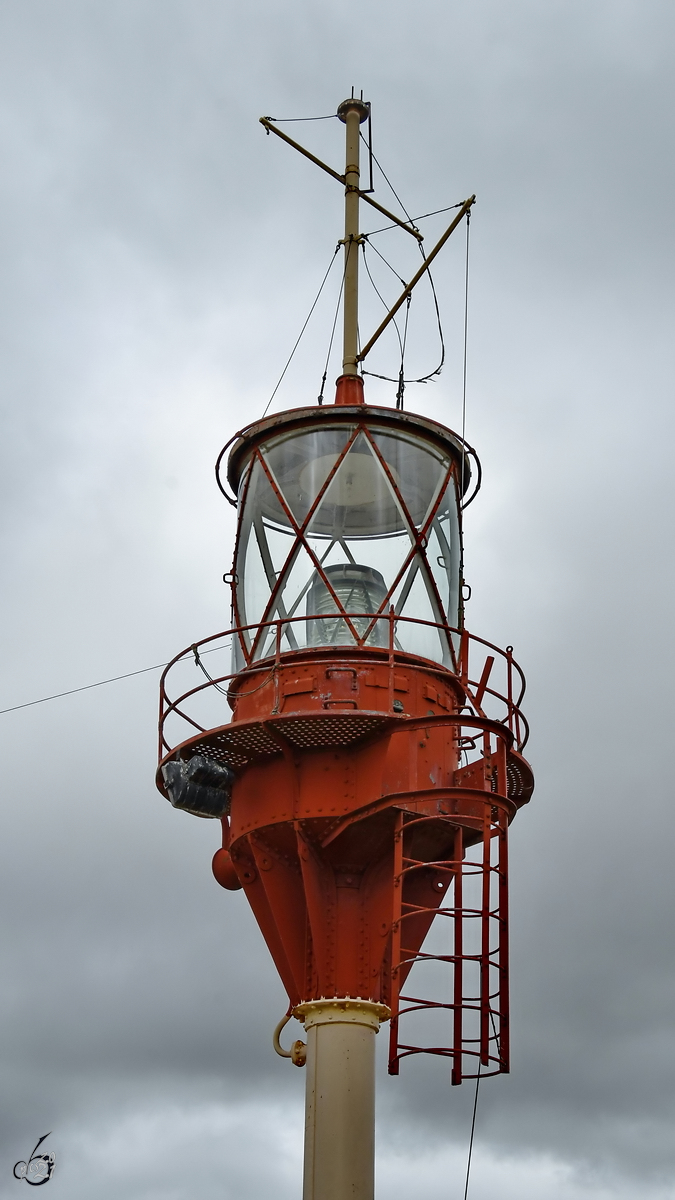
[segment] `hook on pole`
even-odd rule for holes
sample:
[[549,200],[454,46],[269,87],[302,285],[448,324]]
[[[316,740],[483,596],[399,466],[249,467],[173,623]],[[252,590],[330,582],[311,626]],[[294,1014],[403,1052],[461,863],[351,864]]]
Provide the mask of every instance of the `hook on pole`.
[[282,1046],[280,1040],[280,1036],[283,1030],[290,1020],[293,1014],[289,1012],[280,1020],[275,1029],[273,1035],[273,1046],[276,1053],[281,1057],[291,1059],[294,1065],[300,1067],[305,1065],[306,1061],[306,1044],[299,1039],[294,1042],[289,1050],[285,1050]]

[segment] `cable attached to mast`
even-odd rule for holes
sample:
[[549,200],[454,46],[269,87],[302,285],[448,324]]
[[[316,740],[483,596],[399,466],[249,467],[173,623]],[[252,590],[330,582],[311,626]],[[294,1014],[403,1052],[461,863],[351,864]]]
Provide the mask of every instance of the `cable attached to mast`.
[[[464,303],[463,355],[462,386],[462,412],[461,431],[462,441],[465,442],[466,426],[466,406],[467,372],[468,330],[469,268],[470,227],[470,210],[466,215],[466,229],[465,272]],[[462,456],[460,497],[464,496],[465,455]]]
[[[321,382],[320,391],[317,399],[319,407],[323,405],[325,383],[326,383],[329,362],[333,344],[339,313],[344,284],[346,268],[346,263],[345,263],[333,321],[324,370]],[[336,253],[338,252],[340,243],[336,249]]]
[[332,256],[330,262],[316,296],[282,372],[264,410],[261,419],[265,417],[274,398],[283,380],[293,358],[322,292],[340,248],[340,243],[338,243]]
[[[445,361],[445,344],[439,304],[434,283],[430,268],[427,272],[431,288],[435,311],[441,351],[441,358],[437,368],[421,377],[403,380],[403,385],[414,384],[422,384],[441,374]],[[388,310],[387,305],[375,284],[365,258],[365,243],[372,249],[405,288],[406,283],[377,247],[369,241],[370,235],[362,235],[364,254],[364,262],[369,279],[378,297]],[[398,379],[374,372],[369,371],[364,368],[361,374],[401,385],[401,374]],[[406,302],[406,316],[405,327],[406,333],[410,307],[411,295],[408,295]],[[400,346],[402,340],[396,319],[392,318],[392,323],[396,330]],[[423,249],[420,245],[423,257],[425,257]]]

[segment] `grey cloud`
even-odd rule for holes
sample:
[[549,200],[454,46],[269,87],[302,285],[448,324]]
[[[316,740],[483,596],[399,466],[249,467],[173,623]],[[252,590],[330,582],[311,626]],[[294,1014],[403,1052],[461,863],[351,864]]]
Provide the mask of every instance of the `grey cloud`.
[[[512,643],[527,673],[536,796],[512,828],[514,1073],[481,1085],[473,1197],[484,1200],[497,1177],[509,1193],[572,1200],[665,1196],[672,1183],[673,1036],[671,764],[672,594],[672,91],[675,18],[665,2],[424,4],[415,11],[366,5],[353,52],[341,7],[268,4],[236,10],[211,3],[33,4],[0,12],[1,50],[3,439],[1,450],[4,706],[157,662],[229,622],[222,572],[228,567],[234,522],[214,486],[211,466],[222,443],[264,408],[339,236],[341,190],[262,133],[256,117],[329,113],[352,83],[373,99],[377,155],[415,213],[479,193],[472,229],[468,431],[486,470],[484,490],[466,517],[471,629],[502,644]],[[280,1198],[298,1194],[302,1076],[272,1054],[269,1034],[285,1005],[283,991],[242,897],[221,893],[209,875],[217,828],[172,811],[153,789],[157,677],[149,675],[2,717],[3,1084],[0,1195],[14,1195],[11,1165],[47,1127],[63,1166],[49,1187],[72,1198],[96,1194],[182,1200],[195,1192],[256,1200],[277,1183]],[[403,1152],[402,1181],[419,1157],[422,1176],[459,1190],[472,1098],[431,1061],[380,1083],[381,1181],[396,1189],[391,1166]],[[460,423],[462,244],[456,243],[436,269],[450,355],[440,382],[406,392],[408,405],[456,426]],[[274,406],[311,402],[317,394],[336,294],[322,302]],[[416,365],[434,361],[438,347],[421,298],[410,351]],[[340,133],[329,122],[299,128],[318,153],[340,162]],[[387,235],[386,249],[407,272],[409,251]],[[369,394],[390,403],[388,386],[373,383]],[[395,341],[377,360],[392,369]],[[366,299],[364,323],[378,310]]]

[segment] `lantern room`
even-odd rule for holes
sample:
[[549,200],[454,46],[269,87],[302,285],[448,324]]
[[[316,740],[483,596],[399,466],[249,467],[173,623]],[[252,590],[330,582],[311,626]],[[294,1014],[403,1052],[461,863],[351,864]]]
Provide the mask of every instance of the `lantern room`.
[[233,623],[241,631],[234,645],[237,670],[277,653],[275,638],[281,637],[281,653],[321,646],[386,647],[391,610],[396,616],[395,648],[449,667],[452,661],[451,632],[460,625],[461,562],[460,503],[472,479],[468,453],[458,436],[434,421],[394,410],[357,405],[299,409],[260,422],[246,430],[231,450],[226,477],[238,498],[239,518],[233,577]]

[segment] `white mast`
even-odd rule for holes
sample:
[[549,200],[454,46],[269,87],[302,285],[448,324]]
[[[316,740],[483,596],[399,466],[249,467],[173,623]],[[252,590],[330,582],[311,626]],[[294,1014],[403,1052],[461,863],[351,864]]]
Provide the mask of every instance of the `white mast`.
[[353,376],[357,375],[358,333],[358,266],[360,239],[359,225],[360,149],[360,126],[369,116],[369,105],[361,99],[352,98],[340,103],[336,114],[346,125],[345,197],[344,272],[344,327],[343,350],[343,374]]

